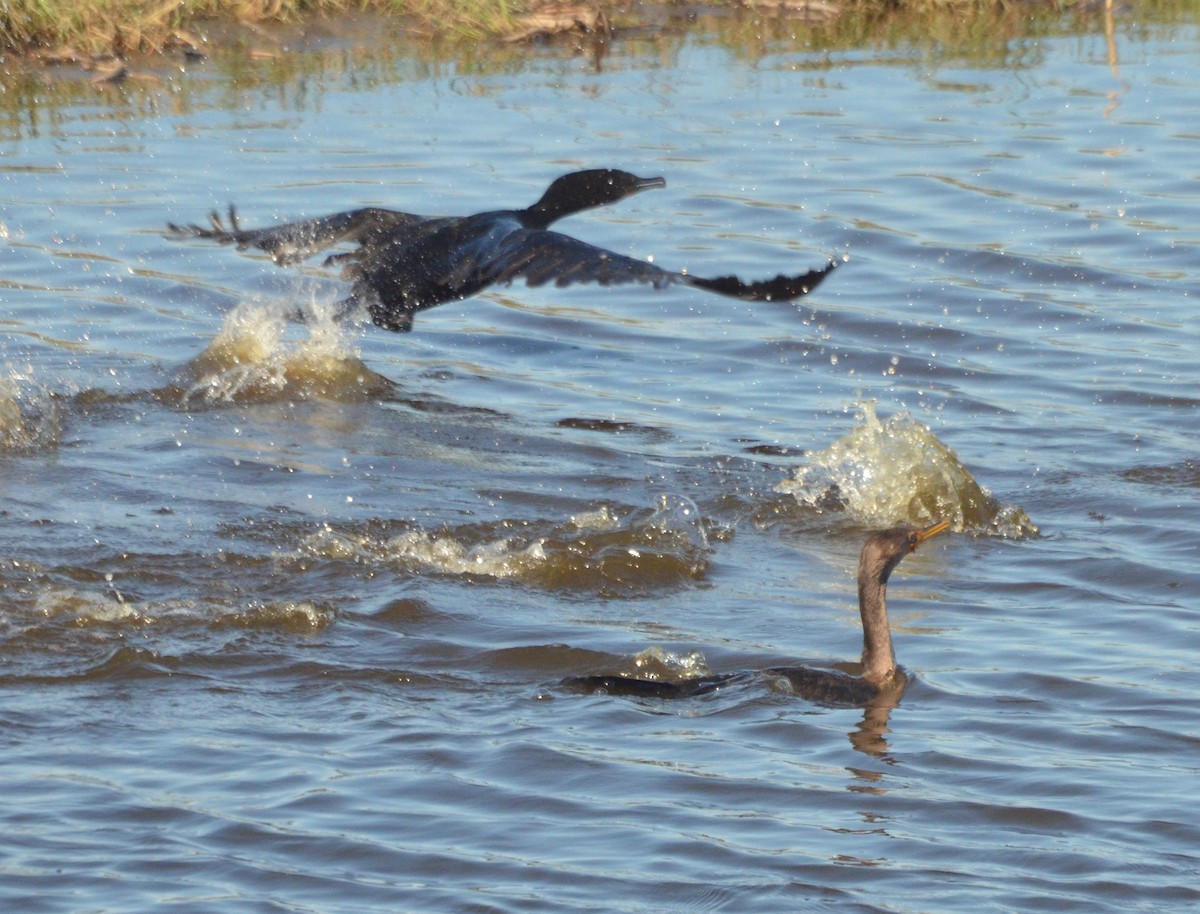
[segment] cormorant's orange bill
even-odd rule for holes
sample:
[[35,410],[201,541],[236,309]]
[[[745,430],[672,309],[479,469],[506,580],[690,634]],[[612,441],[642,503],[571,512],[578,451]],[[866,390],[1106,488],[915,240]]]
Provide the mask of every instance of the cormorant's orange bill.
[[927,527],[915,530],[910,551],[915,550],[916,547],[925,541],[934,537],[944,532],[950,528],[951,524],[949,520],[943,519]]

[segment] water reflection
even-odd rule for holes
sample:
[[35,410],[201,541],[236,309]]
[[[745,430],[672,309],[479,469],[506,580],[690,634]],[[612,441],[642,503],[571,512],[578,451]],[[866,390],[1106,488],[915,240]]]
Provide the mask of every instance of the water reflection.
[[[898,707],[904,690],[881,693],[865,707],[862,721],[848,735],[851,746],[858,751],[890,763],[896,762],[889,754],[889,743],[887,737],[892,712]],[[879,781],[883,780],[882,775],[872,772],[855,772],[859,778]]]
[[[369,92],[401,80],[459,79],[464,91],[482,92],[481,76],[525,73],[530,60],[557,61],[572,71],[583,58],[592,72],[651,64],[670,66],[687,45],[715,45],[760,67],[828,71],[838,66],[842,55],[859,56],[870,47],[878,60],[893,54],[897,64],[915,64],[929,71],[965,63],[1008,71],[1037,67],[1044,59],[1040,44],[1029,35],[1074,34],[1094,16],[1090,3],[1065,14],[1056,6],[994,6],[964,17],[899,6],[881,15],[801,16],[787,9],[771,10],[760,5],[719,11],[669,4],[614,11],[607,28],[574,29],[538,39],[533,31],[510,41],[464,40],[442,34],[434,37],[400,27],[391,19],[360,12],[356,16],[297,23],[261,23],[249,26],[213,21],[205,24],[199,55],[185,43],[172,44],[163,55],[127,57],[125,72],[134,78],[104,84],[113,90],[101,94],[94,80],[101,61],[65,48],[51,51],[34,60],[6,59],[6,91],[0,95],[0,114],[8,116],[8,126],[35,136],[54,121],[56,108],[99,101],[141,116],[165,113],[164,97],[175,114],[190,114],[207,107],[214,94],[179,77],[183,72],[215,85],[219,107],[251,111],[261,107],[262,90],[270,90],[273,103],[286,110],[320,110],[337,92]],[[1156,21],[1139,24],[1144,34],[1170,35],[1177,25],[1191,21],[1192,6],[1185,0],[1156,4]],[[1117,30],[1124,20],[1124,8],[1105,0],[1100,11],[1111,67],[1124,95],[1127,87],[1117,70]]]
[[1108,63],[1113,77],[1117,84],[1117,88],[1108,92],[1109,104],[1103,111],[1105,118],[1111,118],[1121,104],[1121,98],[1130,91],[1131,86],[1122,76],[1119,69],[1119,54],[1116,33],[1116,25],[1115,4],[1114,0],[1104,0],[1104,33],[1107,50]]

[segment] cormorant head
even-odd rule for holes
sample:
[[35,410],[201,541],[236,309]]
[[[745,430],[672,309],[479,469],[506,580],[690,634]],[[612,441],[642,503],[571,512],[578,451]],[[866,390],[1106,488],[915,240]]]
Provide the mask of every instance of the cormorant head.
[[545,227],[558,219],[582,210],[615,202],[642,190],[665,187],[666,183],[663,177],[642,178],[625,171],[613,169],[592,169],[567,174],[555,179],[538,202],[525,211],[531,227]]
[[924,528],[901,526],[875,533],[869,537],[863,547],[860,560],[860,576],[880,582],[886,582],[895,568],[903,558],[912,552],[923,542],[949,529],[950,521],[942,520]]

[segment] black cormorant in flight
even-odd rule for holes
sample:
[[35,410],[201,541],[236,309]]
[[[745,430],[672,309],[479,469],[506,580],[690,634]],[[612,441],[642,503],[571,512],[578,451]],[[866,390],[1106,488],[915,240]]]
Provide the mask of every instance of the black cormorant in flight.
[[494,284],[524,278],[531,287],[553,282],[559,287],[587,281],[606,285],[640,281],[660,288],[673,284],[687,284],[731,297],[762,301],[791,301],[811,291],[836,267],[836,261],[799,275],[746,283],[731,274],[710,279],[670,270],[594,246],[548,228],[557,220],[589,208],[616,202],[639,191],[666,186],[663,177],[641,178],[621,170],[597,169],[570,173],[555,180],[536,203],[525,209],[493,211],[465,217],[428,217],[379,208],[364,208],[261,229],[242,229],[231,204],[226,222],[215,210],[210,216],[211,227],[167,225],[175,236],[208,238],[243,249],[255,247],[268,252],[278,264],[293,264],[342,241],[357,243],[356,250],[328,257],[325,264],[344,264],[343,278],[353,281],[352,296],[343,303],[342,315],[364,304],[376,325],[399,333],[411,330],[414,313],[447,302],[467,298]]

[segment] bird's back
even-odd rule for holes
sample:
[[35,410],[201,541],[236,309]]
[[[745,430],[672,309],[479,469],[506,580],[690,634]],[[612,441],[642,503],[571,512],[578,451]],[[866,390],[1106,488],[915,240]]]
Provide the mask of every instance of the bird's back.
[[379,308],[397,315],[408,315],[447,302],[470,297],[493,283],[503,266],[496,254],[512,234],[526,231],[512,212],[499,211],[464,217],[445,217],[398,225],[371,244],[364,245],[353,255],[354,265],[347,270],[346,277],[355,281],[355,297],[373,299]]

